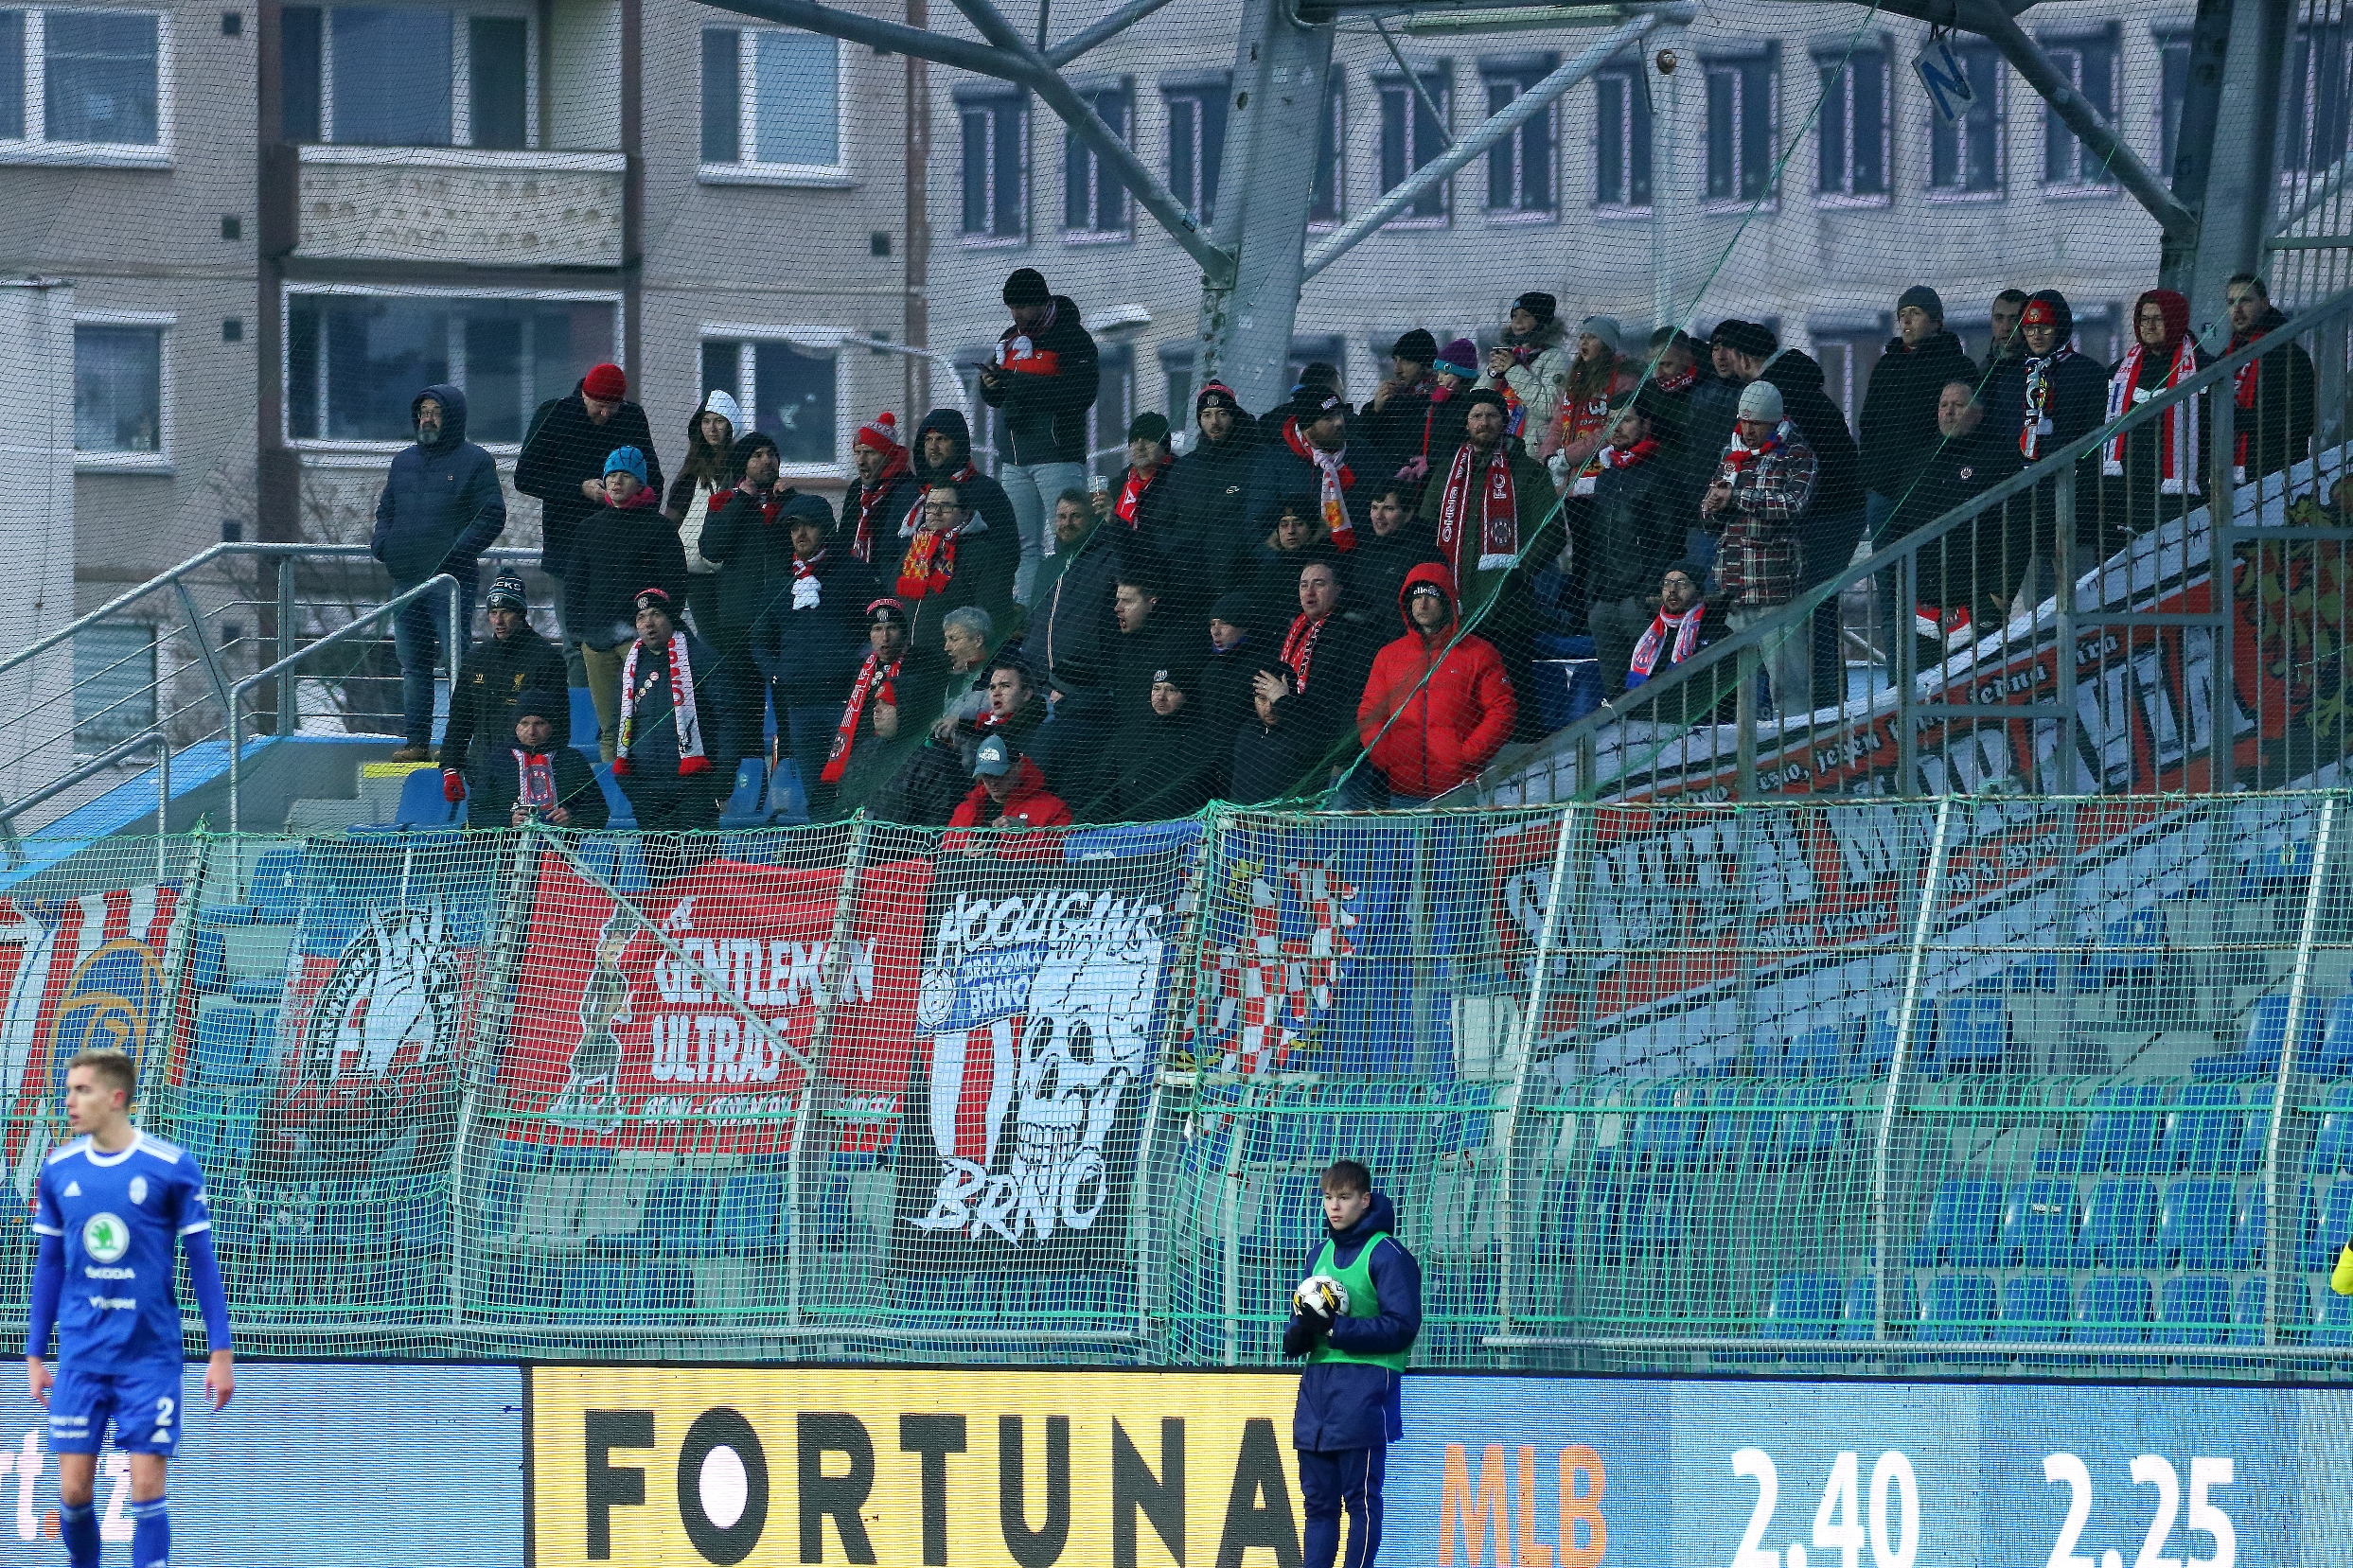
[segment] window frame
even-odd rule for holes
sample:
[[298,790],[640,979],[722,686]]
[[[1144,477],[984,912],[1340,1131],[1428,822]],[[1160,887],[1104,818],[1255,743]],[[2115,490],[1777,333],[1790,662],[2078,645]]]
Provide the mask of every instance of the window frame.
[[76,330],[78,355],[80,327],[88,326],[153,329],[157,336],[157,448],[151,452],[88,450],[75,447],[72,459],[76,472],[110,472],[169,475],[173,470],[174,423],[173,369],[173,340],[177,313],[80,308],[73,312],[72,325]]
[[[2279,179],[2283,188],[2293,188],[2297,182],[2317,180],[2340,158],[2353,151],[2353,17],[2314,24],[2299,21],[2289,34],[2279,150]],[[2315,133],[2320,116],[2316,107],[2329,90],[2334,92],[2333,114],[2347,128],[2346,144],[2332,153],[2319,146]],[[2325,87],[2315,77],[2313,43],[2316,33],[2334,31],[2338,79]],[[2299,51],[2302,55],[2301,70],[2296,69]]]
[[[1645,163],[1649,162],[1654,132],[1655,104],[1649,103],[1637,113],[1637,98],[1647,98],[1647,62],[1638,56],[1615,60],[1594,72],[1593,197],[1590,205],[1595,217],[1603,220],[1648,220],[1654,215],[1656,191],[1656,168],[1648,170],[1650,202],[1633,203],[1637,122],[1646,116],[1654,120],[1653,133],[1639,138]],[[1620,150],[1624,167],[1626,202],[1612,201],[1601,189],[1602,109],[1604,98],[1601,87],[1605,80],[1617,85],[1622,95],[1622,110],[1615,132],[1624,142]]]
[[[1174,196],[1204,225],[1212,222],[1217,185],[1222,183],[1223,129],[1230,111],[1230,72],[1213,76],[1165,79],[1158,84],[1162,102],[1165,149],[1164,176]],[[1193,191],[1180,189],[1176,176],[1176,106],[1180,101],[1192,105]],[[1220,109],[1220,134],[1212,150],[1207,130],[1207,106],[1213,98]],[[1213,178],[1210,171],[1213,164],[1217,171]]]
[[[1815,203],[1818,207],[1835,210],[1884,208],[1892,204],[1895,182],[1893,37],[1883,32],[1870,43],[1832,53],[1816,53],[1813,58],[1820,73],[1837,72],[1844,111],[1843,189],[1826,189],[1821,183],[1820,137],[1826,132],[1825,116],[1817,115],[1814,132],[1817,146]],[[1856,91],[1852,61],[1866,55],[1877,57],[1880,62],[1880,170],[1885,187],[1877,192],[1857,193],[1853,188],[1855,177],[1854,103]]]
[[[104,621],[83,627],[73,634],[70,645],[75,709],[71,745],[76,756],[94,756],[156,726],[160,662],[158,625],[151,622]],[[146,679],[133,689],[128,718],[119,707],[109,714],[82,714],[81,699],[116,669],[143,663]],[[85,671],[81,666],[85,637],[103,640],[108,634],[143,630],[146,640],[133,648],[126,637],[124,650],[106,649],[99,657],[112,659],[101,667]]]
[[[1455,138],[1452,124],[1454,102],[1452,60],[1444,60],[1415,66],[1410,78],[1394,70],[1374,73],[1371,79],[1383,122],[1376,145],[1382,164],[1387,164],[1388,95],[1394,93],[1403,95],[1403,123],[1407,143],[1399,185],[1447,150],[1442,146],[1425,158],[1416,158],[1412,141],[1423,105],[1413,84],[1418,79],[1437,101],[1440,114],[1439,130],[1451,145]],[[1424,230],[1450,228],[1454,218],[1454,189],[1460,169],[1436,185],[1440,210],[1435,213],[1401,212],[1381,225],[1384,231]],[[1375,194],[1378,201],[1397,186],[1391,184]]]
[[[1562,98],[1566,95],[1556,95],[1532,122],[1524,123],[1489,150],[1481,160],[1485,174],[1482,209],[1490,225],[1519,226],[1560,222],[1563,199]],[[1497,86],[1511,86],[1513,103],[1558,68],[1558,57],[1548,54],[1486,58],[1477,62],[1479,79],[1488,96],[1487,114],[1490,117],[1511,104],[1498,107],[1493,101]],[[1543,205],[1532,207],[1518,204],[1525,183],[1525,138],[1532,132],[1541,132],[1549,150]],[[1519,172],[1508,205],[1497,204],[1493,176],[1495,157],[1508,151]]]
[[1346,74],[1336,63],[1327,74],[1324,91],[1324,117],[1318,122],[1318,146],[1311,155],[1311,162],[1321,152],[1320,139],[1327,129],[1332,138],[1333,215],[1327,218],[1315,215],[1313,197],[1314,183],[1321,174],[1320,167],[1310,170],[1311,192],[1307,230],[1311,233],[1332,233],[1345,224],[1349,209]]
[[[1106,167],[1102,155],[1066,124],[1064,131],[1063,157],[1064,185],[1059,238],[1066,246],[1128,243],[1134,239],[1136,204],[1134,192]],[[1122,77],[1073,84],[1080,97],[1103,119],[1101,99],[1113,95],[1123,99],[1124,128],[1112,127],[1133,153],[1139,137],[1139,105],[1133,78]],[[1088,208],[1097,219],[1102,218],[1102,185],[1106,178],[1119,184],[1117,221],[1114,226],[1073,228],[1070,222],[1070,179],[1075,164],[1083,159],[1090,184]]]
[[[959,89],[953,98],[959,125],[958,177],[958,227],[960,241],[966,248],[1004,248],[1029,245],[1033,224],[1032,200],[1034,185],[1029,94],[1017,89],[1006,89],[992,85],[972,90]],[[964,227],[967,117],[977,112],[988,115],[992,138],[996,135],[1002,115],[1009,115],[1019,142],[1016,160],[1020,187],[1012,205],[1019,224],[1018,232],[1010,235]],[[992,186],[996,176],[997,160],[991,155],[984,160]],[[995,201],[983,200],[992,222],[998,210]]]
[[[2158,58],[2152,114],[2155,145],[2161,161],[2156,172],[2169,183],[2174,156],[2178,151],[2178,114],[2169,103],[2167,88],[2170,65],[2177,53],[2181,62],[2183,98],[2185,103],[2193,34],[2189,29],[2157,25],[2150,29],[2151,42]],[[2168,131],[2168,113],[2174,114],[2173,127]]]
[[[1708,53],[1701,58],[1701,193],[1697,205],[1702,213],[1778,212],[1781,191],[1774,171],[1782,162],[1783,151],[1778,135],[1781,90],[1779,47],[1775,42],[1760,45]],[[1746,68],[1761,64],[1768,91],[1765,111],[1764,137],[1769,160],[1758,196],[1707,196],[1707,162],[1712,135],[1707,125],[1709,94],[1718,74],[1730,75],[1736,86],[1732,130],[1733,186],[1743,185],[1744,167],[1738,162],[1745,127]]]
[[[708,185],[748,185],[788,188],[850,189],[858,185],[850,168],[852,80],[850,53],[840,41],[822,34],[804,34],[831,43],[835,53],[836,162],[829,164],[766,163],[757,158],[758,106],[758,37],[764,34],[800,34],[803,28],[745,26],[697,28],[697,183]],[[734,163],[707,162],[700,158],[700,39],[710,31],[737,32],[737,158]]]
[[[335,11],[341,8],[327,3],[313,8],[320,12],[319,55],[319,141],[300,145],[334,147],[354,153],[397,155],[423,151],[512,158],[541,150],[544,137],[540,117],[541,50],[543,43],[537,8],[523,0],[454,0],[448,8],[451,23],[451,139],[445,148],[423,143],[415,146],[340,142],[335,138]],[[478,149],[471,144],[471,55],[470,24],[475,19],[522,20],[525,25],[524,143],[523,149]]]
[[697,325],[695,376],[700,379],[703,345],[716,342],[735,342],[738,345],[737,384],[732,391],[740,407],[751,408],[756,401],[754,383],[757,346],[763,343],[785,344],[803,350],[832,355],[834,366],[834,429],[829,449],[838,455],[823,463],[780,462],[780,477],[842,481],[855,472],[845,458],[855,428],[845,383],[843,351],[858,340],[857,335],[840,326],[813,324],[790,324],[706,321]]
[[1994,165],[1990,187],[1972,190],[1965,184],[1955,186],[1936,184],[1937,137],[1948,132],[1960,139],[1955,167],[1962,171],[1965,183],[1967,167],[1966,120],[1947,127],[1932,107],[1928,109],[1928,134],[1922,146],[1921,199],[1934,203],[1992,203],[2008,200],[2008,137],[2009,126],[2007,101],[2010,73],[2003,57],[1991,44],[1980,42],[1954,43],[1958,54],[1974,55],[1980,52],[1991,61],[1993,90],[1990,113]]
[[[171,167],[174,158],[173,11],[138,6],[102,5],[74,6],[9,6],[23,16],[22,96],[26,135],[0,140],[0,166],[16,165],[111,167]],[[151,17],[156,24],[156,140],[152,143],[83,142],[49,138],[46,133],[46,18],[54,11],[94,11]]]
[[[2123,91],[2123,52],[2119,27],[2113,25],[2038,35],[2037,41],[2053,65],[2070,74],[2069,86],[2100,113],[2112,127],[2120,126]],[[2043,195],[2050,199],[2070,200],[2121,195],[2123,186],[2111,169],[2102,178],[2084,178],[2084,167],[2093,163],[2089,149],[2061,123],[2046,101],[2043,109],[2043,159],[2040,184]],[[2110,79],[2107,104],[2093,103],[2082,88],[2084,50],[2104,46],[2109,54]],[[2054,132],[2065,132],[2073,148],[2077,178],[2063,180],[2050,178],[2049,149]]]
[[[406,449],[412,442],[392,440],[362,440],[293,435],[291,429],[292,313],[296,298],[343,297],[424,298],[437,300],[486,299],[570,304],[606,304],[612,308],[613,332],[611,362],[627,367],[626,350],[625,296],[621,290],[550,290],[291,282],[279,292],[278,439],[280,446],[297,452],[307,467],[380,467],[385,458]],[[509,467],[521,450],[521,442],[476,442]]]

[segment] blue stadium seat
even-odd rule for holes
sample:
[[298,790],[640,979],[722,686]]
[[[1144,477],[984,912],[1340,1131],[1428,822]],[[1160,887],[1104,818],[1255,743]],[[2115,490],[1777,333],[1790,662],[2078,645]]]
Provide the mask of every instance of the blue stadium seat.
[[489,1236],[502,1236],[512,1233],[524,1191],[541,1163],[542,1151],[539,1146],[513,1139],[501,1139],[494,1145],[486,1165],[476,1201],[483,1232]]
[[610,764],[600,764],[594,770],[595,779],[606,797],[609,810],[608,829],[616,831],[636,829],[632,806],[614,777]]
[[1632,1119],[1629,1144],[1634,1156],[1654,1169],[1677,1169],[1696,1163],[1701,1150],[1705,1118],[1694,1107],[1703,1101],[1705,1091],[1687,1085],[1663,1085],[1644,1092],[1641,1103],[1647,1107],[1662,1107],[1666,1109],[1647,1109]]
[[2092,1189],[2079,1235],[2078,1263],[2086,1267],[2134,1268],[2151,1266],[2158,1205],[2155,1184],[2149,1180],[2101,1180]]
[[221,930],[200,925],[194,932],[188,948],[189,984],[199,994],[220,992],[227,987],[225,936]]
[[1679,1182],[1662,1178],[1646,1178],[1628,1183],[1624,1204],[1623,1225],[1627,1256],[1660,1255],[1680,1251],[1687,1238],[1687,1195]]
[[2235,1185],[2227,1179],[2197,1178],[2172,1181],[2164,1190],[2159,1225],[2158,1262],[2162,1267],[2192,1269],[2229,1269],[2232,1265],[2238,1213],[2238,1194]]
[[1841,1276],[1818,1274],[1786,1274],[1777,1278],[1760,1336],[1775,1339],[1812,1339],[1834,1337],[1838,1330],[1841,1304],[1848,1285]]
[[2073,1182],[2055,1178],[2039,1178],[2012,1186],[2002,1212],[1999,1249],[2004,1266],[2048,1267],[2072,1265],[2079,1222],[2077,1189]]
[[195,1082],[208,1087],[228,1088],[246,1086],[254,1081],[255,1013],[246,1007],[235,1004],[209,1008],[200,1014],[194,1040]]
[[411,771],[404,780],[393,821],[398,826],[430,828],[460,825],[466,820],[464,802],[452,802],[446,800],[440,769],[423,766]]
[[2309,1070],[2323,1077],[2342,1077],[2353,1074],[2353,994],[2337,998],[2329,1004],[2319,1051],[2309,1065]]
[[2325,1294],[2323,1309],[2309,1340],[2309,1344],[2333,1347],[2353,1346],[2353,1297],[2343,1297],[2331,1292]]
[[293,925],[300,917],[304,858],[302,850],[289,848],[267,851],[257,861],[246,891],[254,903],[257,923],[269,925]]
[[2268,1189],[2262,1182],[2250,1183],[2241,1195],[2232,1251],[2232,1266],[2239,1270],[2261,1267],[2265,1261],[2268,1220]]
[[2166,922],[2161,910],[2146,906],[2122,918],[2104,924],[2096,949],[2082,954],[2079,960],[2076,983],[2079,990],[2096,990],[2152,980],[2158,973],[2161,951],[2166,946]]
[[2307,1162],[2307,1173],[2315,1177],[2325,1177],[2353,1170],[2353,1084],[2340,1085],[2332,1091]]
[[783,1179],[766,1172],[731,1175],[719,1190],[714,1232],[720,1250],[733,1254],[764,1251],[778,1245],[778,1215],[783,1200]]
[[2187,1084],[2180,1091],[2167,1117],[2163,1167],[2194,1174],[2249,1174],[2259,1166],[2269,1124],[2269,1110],[2253,1111],[2241,1108],[2240,1091],[2237,1085],[2216,1083]]
[[2284,841],[2254,851],[2242,871],[2237,896],[2245,899],[2273,896],[2287,890],[2291,884],[2309,881],[2314,865],[2313,840],[2308,837]]
[[805,784],[793,758],[787,756],[779,758],[769,784],[767,808],[771,821],[777,825],[798,825],[806,823],[809,819]]
[[2010,1044],[2010,1030],[2006,1003],[2000,995],[1963,995],[1947,997],[1935,1007],[1934,1052],[1917,1052],[1929,1076],[1966,1071],[1989,1071],[1998,1068]]
[[2167,1120],[2161,1111],[2166,1096],[2162,1085],[2152,1083],[2110,1084],[2095,1092],[2091,1103],[2097,1108],[2087,1119],[2083,1136],[2071,1164],[2062,1151],[2059,1168],[2086,1173],[2106,1172],[2135,1175],[2151,1173],[2166,1167],[2159,1150]]
[[1718,1086],[1707,1097],[1712,1113],[1707,1119],[1700,1158],[1705,1165],[1737,1170],[1770,1158],[1776,1114],[1758,1108],[1779,1103],[1789,1090],[1784,1085],[1766,1078]]
[[[2265,1341],[2264,1319],[2269,1277],[2257,1275],[2242,1281],[2238,1290],[2233,1311],[2231,1344],[2261,1346]],[[2291,1283],[2291,1290],[2298,1288]]]
[[[1868,1341],[1875,1337],[1877,1291],[1875,1278],[1866,1276],[1851,1281],[1848,1287],[1842,1315],[1841,1340]],[[1901,1277],[1899,1298],[1889,1313],[1890,1333],[1900,1334],[1904,1326],[1917,1320],[1920,1315],[1918,1292],[1909,1275]]]
[[717,825],[724,830],[752,829],[767,825],[770,819],[767,805],[768,771],[764,758],[749,757],[740,761],[735,772],[733,788],[720,813]]
[[2151,1337],[2164,1343],[2218,1344],[2229,1339],[2232,1314],[2232,1279],[2224,1275],[2187,1275],[2165,1279],[2160,1290],[2158,1326]]
[[1921,1301],[1916,1339],[1931,1342],[1963,1342],[1986,1339],[1999,1314],[1996,1289],[1992,1278],[1979,1275],[1939,1275],[1929,1280]]
[[197,912],[197,922],[200,926],[218,928],[239,927],[256,923],[257,912],[256,905],[248,903],[207,904]]
[[2071,1286],[2065,1276],[2027,1276],[2008,1280],[2002,1289],[2000,1315],[2003,1338],[2023,1343],[2064,1341],[2071,1309]]
[[2151,1288],[2147,1278],[2126,1275],[2097,1275],[2084,1286],[2078,1310],[2074,1338],[2079,1343],[2115,1344],[2140,1343],[2147,1340],[2151,1311]]
[[1943,1182],[1933,1198],[1920,1241],[1912,1251],[1913,1267],[1957,1266],[1985,1266],[1998,1263],[2000,1255],[1995,1234],[2001,1220],[2004,1193],[1999,1181],[1954,1179]]
[[[2192,1076],[2199,1079],[2255,1078],[2276,1072],[2288,1037],[2289,997],[2280,994],[2259,997],[2249,1015],[2241,1049],[2236,1054],[2200,1058],[2192,1063]],[[2296,1045],[2299,1063],[2314,1060],[2320,1045],[2323,1007],[2319,998],[2307,995]]]
[[[1899,1020],[1897,1008],[1886,1008],[1872,1013],[1867,1020],[1856,1069],[1865,1075],[1877,1075],[1890,1070],[1896,1047]],[[1920,1003],[1910,1049],[1913,1062],[1933,1061],[1937,1012],[1930,1002]]]
[[2316,1224],[2306,1224],[2297,1251],[2300,1267],[2309,1272],[2326,1272],[2333,1269],[2343,1246],[2353,1238],[2353,1182],[2339,1182],[2326,1189]]
[[1847,1072],[1850,1035],[1846,1026],[1827,1025],[1808,1031],[1789,1042],[1785,1052],[1772,1061],[1778,1070],[1790,1076],[1804,1077],[1836,1077]]

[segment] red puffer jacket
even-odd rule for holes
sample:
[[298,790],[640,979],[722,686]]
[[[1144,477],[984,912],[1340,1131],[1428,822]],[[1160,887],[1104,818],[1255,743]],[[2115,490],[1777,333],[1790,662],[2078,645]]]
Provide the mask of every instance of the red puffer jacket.
[[[1400,590],[1399,608],[1407,628],[1406,634],[1383,647],[1375,658],[1357,714],[1358,731],[1371,761],[1397,794],[1416,798],[1433,797],[1472,779],[1500,749],[1512,733],[1517,703],[1501,658],[1491,643],[1473,634],[1455,640],[1460,601],[1451,571],[1442,564],[1425,563],[1409,571]],[[1434,584],[1444,596],[1450,613],[1444,631],[1428,641],[1412,623],[1406,606],[1415,586]]]
[[984,854],[994,850],[1001,858],[1019,860],[1059,858],[1062,835],[1034,831],[1067,826],[1073,820],[1069,806],[1048,789],[1043,774],[1029,757],[1017,758],[1015,788],[1000,806],[990,799],[984,785],[976,784],[949,819],[951,830],[982,828],[1002,819],[1006,832],[983,837],[968,831],[951,831],[942,837],[941,851]]

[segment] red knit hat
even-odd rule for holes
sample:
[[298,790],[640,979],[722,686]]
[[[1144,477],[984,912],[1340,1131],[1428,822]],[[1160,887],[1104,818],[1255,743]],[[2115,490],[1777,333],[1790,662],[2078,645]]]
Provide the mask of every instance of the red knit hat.
[[626,373],[618,365],[608,362],[595,365],[583,377],[582,389],[586,396],[603,401],[619,401],[625,399],[628,385]]
[[891,411],[883,411],[860,427],[854,438],[853,447],[887,451],[896,450],[901,446],[894,415]]

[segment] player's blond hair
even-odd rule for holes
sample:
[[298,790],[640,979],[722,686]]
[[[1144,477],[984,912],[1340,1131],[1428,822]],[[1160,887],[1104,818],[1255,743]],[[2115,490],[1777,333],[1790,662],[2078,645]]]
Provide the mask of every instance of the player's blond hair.
[[136,1092],[136,1071],[131,1057],[119,1049],[94,1047],[80,1052],[66,1064],[69,1074],[75,1068],[89,1067],[103,1081],[125,1093],[126,1104]]

